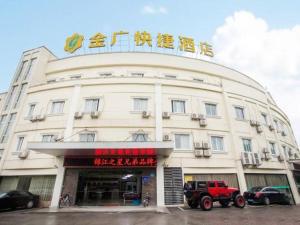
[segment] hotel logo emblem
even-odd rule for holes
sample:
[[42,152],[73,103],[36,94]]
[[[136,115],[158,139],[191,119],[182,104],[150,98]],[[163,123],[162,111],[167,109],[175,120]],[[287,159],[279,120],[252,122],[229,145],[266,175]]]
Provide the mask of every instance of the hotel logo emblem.
[[74,34],[66,39],[66,41],[65,45],[64,50],[70,53],[72,53],[76,51],[78,49],[82,47],[82,43],[84,39],[85,38],[81,35],[77,33],[74,33]]

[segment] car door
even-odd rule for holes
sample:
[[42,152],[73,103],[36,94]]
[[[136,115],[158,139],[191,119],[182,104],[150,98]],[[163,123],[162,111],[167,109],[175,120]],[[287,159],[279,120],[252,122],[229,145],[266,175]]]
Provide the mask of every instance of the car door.
[[217,181],[217,187],[219,195],[219,198],[228,198],[228,194],[227,187],[223,181]]
[[274,193],[272,188],[267,188],[262,192],[264,192],[264,196],[268,197],[270,201],[271,204],[276,202],[276,193]]
[[216,185],[216,182],[212,181],[209,181],[208,184],[208,191],[213,197],[214,198],[218,198],[219,196],[218,189]]
[[11,205],[12,208],[17,208],[23,205],[22,204],[21,196],[18,191],[12,191],[10,192],[9,193]]

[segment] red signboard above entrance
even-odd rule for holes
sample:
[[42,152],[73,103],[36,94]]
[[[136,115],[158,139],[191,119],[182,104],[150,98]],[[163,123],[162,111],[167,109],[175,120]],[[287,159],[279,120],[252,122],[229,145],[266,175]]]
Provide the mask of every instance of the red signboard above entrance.
[[95,149],[95,155],[98,156],[152,156],[157,154],[153,148],[133,148],[131,149]]

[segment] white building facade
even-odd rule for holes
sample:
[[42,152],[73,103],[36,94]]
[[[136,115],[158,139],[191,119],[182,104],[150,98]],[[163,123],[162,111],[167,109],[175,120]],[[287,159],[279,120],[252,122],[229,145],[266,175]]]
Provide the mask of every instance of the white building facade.
[[133,52],[90,54],[59,59],[43,46],[23,53],[15,75],[7,92],[0,94],[0,191],[15,189],[27,190],[40,195],[41,204],[57,207],[60,194],[70,193],[74,205],[118,205],[139,204],[142,197],[147,191],[153,198],[152,204],[161,205],[183,204],[183,185],[186,180],[225,180],[230,186],[239,187],[242,192],[254,186],[268,185],[276,187],[289,194],[295,203],[300,203],[299,195],[293,172],[293,162],[299,158],[299,150],[289,120],[282,110],[278,108],[269,93],[258,83],[244,74],[224,66],[196,59],[156,53]]

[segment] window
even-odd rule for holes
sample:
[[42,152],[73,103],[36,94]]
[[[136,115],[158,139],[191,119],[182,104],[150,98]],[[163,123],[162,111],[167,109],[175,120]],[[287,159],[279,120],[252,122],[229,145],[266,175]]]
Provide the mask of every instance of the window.
[[251,139],[242,139],[243,144],[243,148],[245,152],[252,152],[252,148]]
[[190,135],[188,134],[175,134],[175,149],[191,149],[190,142]]
[[27,84],[22,84],[22,85],[18,93],[17,97],[15,101],[14,107],[15,109],[18,105],[19,101],[21,97],[24,92],[25,88],[26,88]]
[[148,139],[148,134],[142,133],[136,133],[132,134],[132,141],[137,142],[146,142]]
[[282,148],[286,159],[290,158],[289,157],[288,150],[286,146],[284,145],[282,145]]
[[10,104],[12,101],[14,97],[17,87],[18,86],[13,86],[8,96],[7,96],[5,105],[4,110],[5,111],[9,108]]
[[139,112],[143,111],[147,111],[148,103],[148,99],[146,98],[134,98],[133,101],[134,101],[133,110],[135,111],[139,111]]
[[195,81],[203,83],[205,81],[203,79],[195,78],[193,78],[193,81]]
[[261,113],[263,123],[266,125],[268,125],[268,121],[267,114],[263,113]]
[[288,151],[289,158],[293,158],[293,151],[290,147]]
[[215,104],[209,103],[205,103],[206,113],[206,114],[208,117],[210,116],[214,117],[212,116],[217,116],[217,105]]
[[107,77],[112,76],[112,73],[100,73],[99,75],[102,77]]
[[16,115],[16,113],[13,113],[12,115],[11,113],[8,121],[6,125],[3,130],[2,137],[1,135],[0,143],[5,143],[7,141],[8,135],[10,131],[12,125],[15,119]]
[[18,73],[18,74],[15,79],[15,82],[17,82],[24,72],[27,66],[28,62],[29,61],[23,61]]
[[240,107],[235,107],[236,117],[236,119],[243,120],[245,119],[244,112],[244,108]]
[[185,113],[185,101],[181,100],[173,100],[171,101],[172,105],[172,112],[175,113]]
[[34,111],[36,104],[31,104],[30,103],[28,112],[27,116],[29,117],[33,116]]
[[280,129],[278,121],[275,119],[274,120],[274,121],[276,129],[277,130],[279,131]]
[[18,137],[18,141],[16,150],[17,152],[21,151],[22,146],[24,139],[24,137]]
[[224,144],[223,137],[216,136],[212,136],[211,138],[212,150],[217,151],[224,151]]
[[130,74],[133,76],[136,77],[144,77],[144,73],[139,73],[135,72]]
[[209,187],[216,187],[215,184],[215,182],[209,182]]
[[6,122],[7,115],[2,115],[0,121],[0,135],[2,130],[2,129],[4,126]]
[[64,103],[66,102],[62,101],[54,101],[53,103],[52,101],[51,114],[56,114],[63,113]]
[[70,79],[74,80],[75,79],[80,79],[81,77],[81,75],[79,74],[77,75],[72,75],[71,74]]
[[56,135],[48,134],[47,135],[43,135],[42,138],[42,142],[55,142],[57,137]]
[[95,138],[95,133],[84,133],[79,135],[80,137],[80,142],[94,142]]
[[94,112],[98,111],[99,105],[100,100],[98,99],[86,99],[85,102],[85,107],[84,111],[87,113]]
[[175,79],[178,77],[175,75],[165,75],[166,78]]
[[25,75],[23,79],[24,80],[28,79],[30,77],[32,70],[32,69],[34,66],[36,62],[36,58],[32,58],[34,59],[31,59],[29,66]]
[[270,150],[272,155],[276,155],[276,148],[275,143],[271,142],[269,142]]
[[221,181],[219,181],[217,182],[218,186],[219,187],[226,187],[225,183]]

